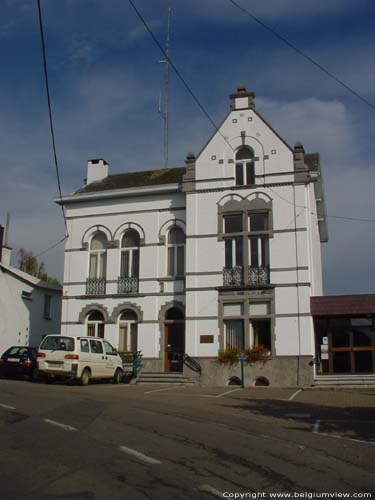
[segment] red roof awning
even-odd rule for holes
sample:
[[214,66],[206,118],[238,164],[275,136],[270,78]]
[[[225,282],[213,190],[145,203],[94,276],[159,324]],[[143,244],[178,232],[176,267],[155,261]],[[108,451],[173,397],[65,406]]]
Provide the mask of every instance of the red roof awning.
[[310,298],[312,316],[347,316],[362,315],[375,314],[375,294],[358,294],[354,295],[319,296]]

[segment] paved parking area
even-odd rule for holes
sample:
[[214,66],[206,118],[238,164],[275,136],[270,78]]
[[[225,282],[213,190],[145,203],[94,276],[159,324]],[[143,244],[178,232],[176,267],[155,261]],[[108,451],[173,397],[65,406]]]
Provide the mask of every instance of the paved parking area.
[[191,498],[204,500],[228,492],[270,493],[275,492],[372,492],[374,488],[375,456],[375,391],[366,389],[334,390],[266,388],[213,388],[194,386],[177,386],[92,384],[86,387],[7,380],[0,380],[0,469],[2,473],[2,489],[6,499],[21,498],[15,478],[22,477],[22,497],[37,500],[63,499],[78,500]]

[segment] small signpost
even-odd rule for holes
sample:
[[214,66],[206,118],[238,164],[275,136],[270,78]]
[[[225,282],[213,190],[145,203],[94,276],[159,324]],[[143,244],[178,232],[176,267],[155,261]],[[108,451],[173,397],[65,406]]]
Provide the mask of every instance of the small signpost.
[[245,362],[247,358],[246,354],[238,354],[237,357],[241,364],[241,388],[243,388],[245,387],[244,382],[244,360]]

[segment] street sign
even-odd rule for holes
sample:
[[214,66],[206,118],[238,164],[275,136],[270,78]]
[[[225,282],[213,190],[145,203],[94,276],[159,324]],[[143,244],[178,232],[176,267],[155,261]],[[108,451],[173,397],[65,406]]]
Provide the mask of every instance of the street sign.
[[247,355],[245,354],[238,354],[237,356],[238,360],[243,361],[245,361],[247,359]]

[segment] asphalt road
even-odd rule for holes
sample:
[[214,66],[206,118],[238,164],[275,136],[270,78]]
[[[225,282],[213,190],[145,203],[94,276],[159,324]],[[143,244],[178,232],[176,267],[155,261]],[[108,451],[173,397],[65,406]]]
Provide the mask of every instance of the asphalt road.
[[330,391],[260,388],[251,389],[154,386],[113,386],[109,384],[94,384],[84,388],[60,384],[49,385],[18,380],[0,380],[0,495],[2,500],[87,500],[188,499],[233,498],[234,493],[247,493],[247,498],[264,498],[271,493],[281,492],[302,494],[318,492],[372,493],[375,499],[375,392],[368,390]]

